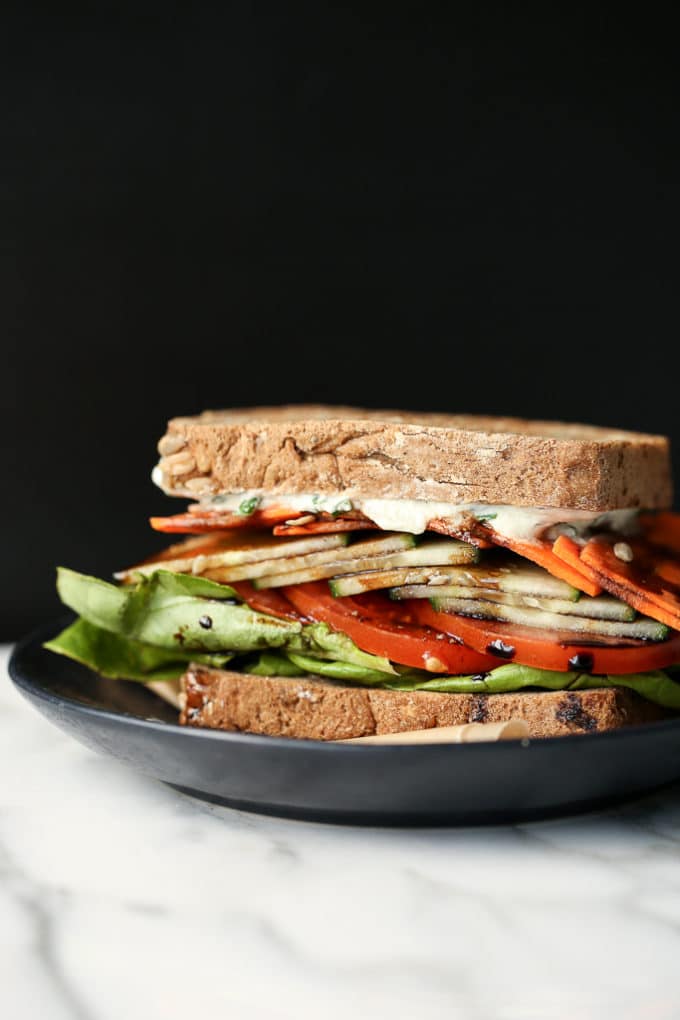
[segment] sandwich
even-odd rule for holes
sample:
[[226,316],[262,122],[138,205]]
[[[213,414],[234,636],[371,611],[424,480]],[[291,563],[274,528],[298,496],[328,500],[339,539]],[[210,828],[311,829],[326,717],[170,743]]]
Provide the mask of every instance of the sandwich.
[[680,711],[680,515],[673,514],[669,445],[664,437],[572,424],[476,416],[369,411],[344,407],[296,406],[213,412],[171,420],[158,446],[160,459],[151,476],[164,492],[186,502],[176,515],[150,518],[151,527],[170,536],[168,548],[103,580],[59,568],[59,596],[78,618],[46,646],[112,679],[140,682],[176,705],[180,724],[295,738],[335,740],[522,718],[534,738],[596,732],[660,719]]

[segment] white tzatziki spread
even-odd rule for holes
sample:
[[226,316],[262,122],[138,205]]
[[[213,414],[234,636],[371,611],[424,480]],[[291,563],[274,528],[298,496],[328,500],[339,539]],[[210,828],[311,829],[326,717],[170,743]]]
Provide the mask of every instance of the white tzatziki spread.
[[[624,534],[630,533],[634,528],[638,511],[634,509],[614,510],[601,513],[554,507],[544,508],[522,507],[504,504],[472,503],[455,504],[426,500],[388,499],[363,498],[351,491],[328,494],[268,494],[260,490],[249,490],[236,493],[222,494],[201,500],[201,506],[210,509],[238,510],[244,503],[264,508],[271,506],[282,506],[292,511],[340,513],[357,509],[383,530],[421,534],[426,531],[429,522],[435,519],[449,519],[455,524],[471,517],[486,523],[501,536],[518,541],[532,540],[549,530],[566,530],[576,537],[595,525]],[[151,479],[164,490],[162,472],[155,468]],[[195,498],[193,493],[186,492],[187,498]]]

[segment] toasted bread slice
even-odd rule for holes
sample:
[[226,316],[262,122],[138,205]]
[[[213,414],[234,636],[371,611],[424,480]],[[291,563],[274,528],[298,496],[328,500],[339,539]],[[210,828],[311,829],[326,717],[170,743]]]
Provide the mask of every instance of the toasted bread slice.
[[477,695],[394,691],[347,685],[309,677],[293,678],[265,677],[192,665],[181,679],[181,721],[184,725],[307,739],[332,740],[474,722],[499,722],[515,718],[525,719],[533,738],[604,731],[666,717],[669,713],[627,690],[616,688],[597,689],[574,692],[524,692],[508,694]]
[[573,424],[480,416],[408,413],[307,405],[214,412],[171,420],[159,446],[161,458],[156,477],[170,495],[206,498],[219,493],[263,490],[270,494],[344,492],[367,498],[433,500],[448,503],[485,502],[537,507],[561,507],[598,512],[637,507],[660,509],[671,506],[672,494],[668,439],[663,437]]

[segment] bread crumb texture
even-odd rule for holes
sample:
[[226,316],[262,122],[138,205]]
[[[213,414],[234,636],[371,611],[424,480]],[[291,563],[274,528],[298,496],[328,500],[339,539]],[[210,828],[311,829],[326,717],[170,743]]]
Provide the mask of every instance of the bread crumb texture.
[[672,505],[669,446],[667,438],[584,425],[479,416],[399,413],[317,405],[203,413],[198,417],[173,419],[158,446],[163,455],[160,466],[166,489],[176,495],[200,495],[259,489],[272,493],[349,492],[369,498],[421,499],[455,503],[477,501],[525,506],[564,507],[595,511],[640,507],[655,509]]
[[186,701],[180,719],[185,725],[306,739],[331,740],[477,722],[501,722],[515,717],[526,720],[532,738],[599,732],[667,717],[668,713],[627,690],[607,688],[575,692],[531,692],[485,695],[393,691],[348,686],[314,678],[284,678],[262,677],[192,665],[180,681]]

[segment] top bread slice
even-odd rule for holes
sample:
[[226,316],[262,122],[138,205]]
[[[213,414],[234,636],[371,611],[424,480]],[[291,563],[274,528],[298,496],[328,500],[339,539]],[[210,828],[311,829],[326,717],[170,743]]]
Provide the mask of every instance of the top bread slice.
[[451,503],[481,502],[536,507],[560,507],[598,512],[629,508],[665,509],[672,503],[669,443],[665,437],[584,425],[496,417],[369,410],[338,406],[299,405],[204,412],[201,416],[172,418],[158,447],[161,457],[156,477],[168,494],[203,499],[222,493],[263,490],[270,494],[342,493],[367,498],[429,500]]

